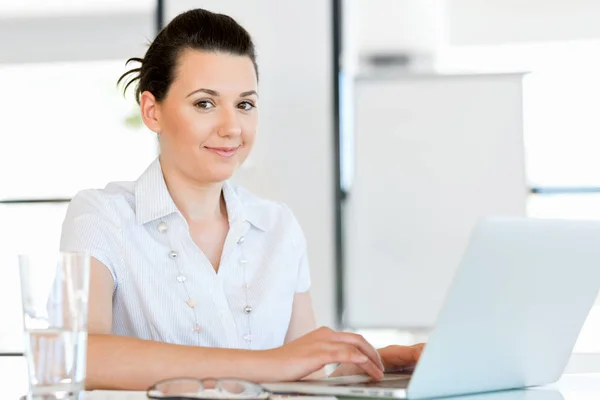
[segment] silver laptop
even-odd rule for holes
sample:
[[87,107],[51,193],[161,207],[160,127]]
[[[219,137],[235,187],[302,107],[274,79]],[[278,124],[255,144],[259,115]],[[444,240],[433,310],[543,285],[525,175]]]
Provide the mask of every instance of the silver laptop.
[[564,371],[579,333],[600,289],[600,221],[550,220],[506,217],[492,217],[481,220],[476,226],[438,317],[436,326],[412,375],[386,375],[383,381],[375,382],[364,376],[333,378],[323,380],[264,384],[273,392],[359,397],[383,397],[416,399],[484,392],[541,385],[556,381]]

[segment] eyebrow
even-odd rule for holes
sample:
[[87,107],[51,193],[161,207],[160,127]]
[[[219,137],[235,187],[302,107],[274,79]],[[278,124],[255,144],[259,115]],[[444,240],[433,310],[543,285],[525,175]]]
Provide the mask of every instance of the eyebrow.
[[[191,96],[194,94],[201,92],[217,97],[220,96],[220,93],[214,90],[205,88],[201,88],[189,93],[186,97],[186,98]],[[249,90],[251,91],[246,91],[241,93],[238,97],[245,97],[249,96],[254,95],[258,96],[258,93],[254,90]]]

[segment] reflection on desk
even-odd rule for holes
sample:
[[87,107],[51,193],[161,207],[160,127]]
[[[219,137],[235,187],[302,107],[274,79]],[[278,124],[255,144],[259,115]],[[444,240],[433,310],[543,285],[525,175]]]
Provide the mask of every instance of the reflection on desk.
[[[544,391],[526,390],[514,390],[512,391],[498,392],[492,393],[453,397],[447,399],[452,400],[566,400],[559,391],[551,390]],[[121,392],[99,391],[88,392],[77,400],[146,400],[145,392]],[[336,400],[336,397],[328,396],[285,396],[273,395],[270,400]]]
[[481,394],[452,397],[447,399],[456,400],[565,400],[561,392],[554,390],[512,390],[508,391],[505,391]]
[[[501,392],[448,398],[448,400],[566,400],[559,391],[544,391],[522,390],[513,391]],[[103,391],[99,392],[90,392],[86,394],[82,400],[146,400],[145,393],[137,392],[128,393],[126,392],[110,392]],[[307,396],[276,396],[271,396],[271,400],[335,400],[337,397]]]
[[[576,375],[565,375],[556,383],[551,385],[520,390],[513,390],[489,393],[467,395],[447,398],[449,400],[600,400],[600,374],[580,374]],[[144,400],[145,396],[143,392],[117,392],[100,391],[87,393],[83,400]],[[315,396],[272,396],[271,400],[284,400],[288,399],[301,400],[335,400],[335,397]]]
[[[591,400],[592,397],[581,397],[581,393],[577,396],[564,396],[556,389],[544,388],[546,389],[539,389],[514,390],[490,393],[460,396],[449,398],[447,400]],[[144,392],[123,392],[96,391],[87,393],[78,400],[142,400],[146,399]],[[313,396],[285,396],[273,395],[270,400],[335,400],[337,397]],[[595,392],[594,399],[600,399],[600,392]]]

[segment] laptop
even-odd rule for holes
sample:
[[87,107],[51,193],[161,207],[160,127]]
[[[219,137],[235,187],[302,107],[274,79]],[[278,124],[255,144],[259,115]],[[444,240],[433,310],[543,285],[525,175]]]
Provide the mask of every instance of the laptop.
[[556,381],[564,371],[579,333],[600,289],[600,221],[554,220],[511,217],[487,217],[477,223],[437,319],[436,325],[412,374],[399,375],[386,374],[382,381],[376,382],[365,376],[336,377],[320,380],[263,384],[266,388],[276,393],[291,393],[340,396],[418,399],[476,393],[543,385]]

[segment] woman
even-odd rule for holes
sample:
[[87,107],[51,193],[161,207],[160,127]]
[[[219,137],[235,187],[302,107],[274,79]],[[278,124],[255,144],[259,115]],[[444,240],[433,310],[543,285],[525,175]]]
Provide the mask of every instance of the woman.
[[385,368],[391,369],[415,363],[422,347],[393,346],[376,351],[361,336],[316,327],[309,291],[310,281],[304,234],[292,213],[285,205],[259,198],[228,180],[249,155],[257,132],[258,74],[254,46],[248,33],[228,16],[193,9],[176,17],[154,40],[143,59],[130,59],[142,64],[120,77],[137,83],[136,96],[145,125],[159,136],[160,155],[135,182],[110,183],[105,189],[81,191],[72,200],[63,226],[62,251],[87,251],[93,256],[90,289],[87,388],[144,389],[160,379],[182,376],[211,377],[236,377],[258,382],[290,380],[322,376],[325,364],[340,363],[334,375],[365,373],[379,380]]

